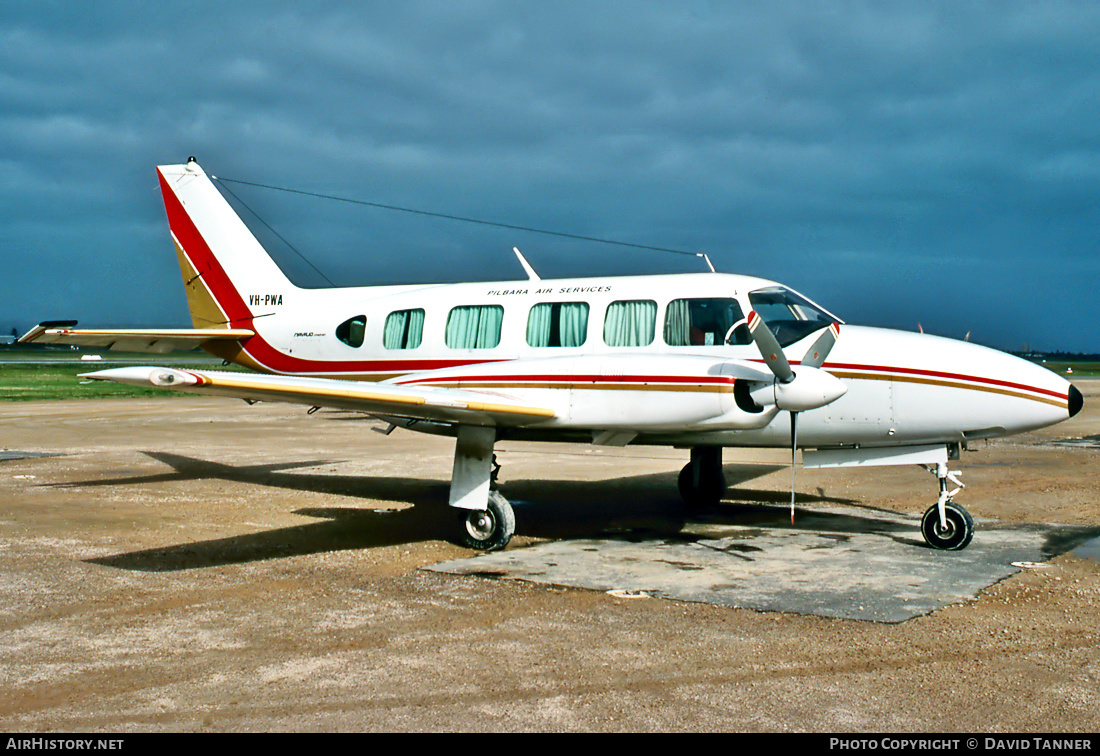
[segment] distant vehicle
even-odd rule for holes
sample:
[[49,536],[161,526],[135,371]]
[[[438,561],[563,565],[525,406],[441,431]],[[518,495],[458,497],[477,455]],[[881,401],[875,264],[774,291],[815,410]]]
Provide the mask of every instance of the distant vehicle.
[[720,273],[541,280],[524,260],[527,281],[307,289],[292,285],[193,159],[157,169],[186,290],[194,329],[76,330],[71,324],[43,323],[20,339],[132,351],[164,352],[196,347],[261,374],[130,366],[86,374],[93,379],[223,396],[357,410],[402,428],[457,437],[449,503],[460,511],[458,535],[471,548],[496,549],[506,546],[515,529],[514,512],[495,485],[494,444],[503,439],[566,441],[619,446],[658,445],[690,449],[690,459],[678,476],[679,489],[688,506],[712,506],[724,497],[723,447],[783,447],[792,449],[792,517],[794,504],[793,467],[798,447],[805,467],[923,464],[935,470],[939,495],[922,519],[923,538],[935,549],[963,549],[975,531],[970,513],[951,499],[962,486],[948,468],[949,452],[971,440],[1009,435],[1058,423],[1081,411],[1082,393],[1056,374],[1025,360],[977,345],[916,333],[848,325],[809,299],[774,281]]

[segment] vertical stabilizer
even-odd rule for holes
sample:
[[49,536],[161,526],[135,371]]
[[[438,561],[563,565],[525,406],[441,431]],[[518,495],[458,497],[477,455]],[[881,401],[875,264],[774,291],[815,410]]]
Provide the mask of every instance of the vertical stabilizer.
[[195,161],[191,159],[187,164],[157,167],[170,228],[175,242],[193,324],[197,328],[249,328],[254,317],[274,314],[285,307],[298,289],[290,282]]

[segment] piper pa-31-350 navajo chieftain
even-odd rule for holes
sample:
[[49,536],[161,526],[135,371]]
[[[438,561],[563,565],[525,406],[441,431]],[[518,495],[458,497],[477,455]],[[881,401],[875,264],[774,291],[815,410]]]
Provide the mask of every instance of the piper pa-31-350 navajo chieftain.
[[397,427],[457,437],[449,503],[460,510],[458,534],[470,548],[503,549],[516,529],[512,507],[495,487],[494,444],[503,439],[551,440],[611,445],[664,445],[690,449],[690,460],[679,475],[679,490],[689,505],[716,505],[723,496],[722,447],[779,447],[793,450],[802,449],[804,467],[922,464],[937,474],[940,494],[924,515],[921,530],[930,547],[963,549],[973,538],[973,518],[950,498],[962,487],[947,462],[966,441],[1018,433],[1064,421],[1082,409],[1081,393],[1063,378],[1030,362],[981,346],[922,334],[848,325],[801,295],[771,280],[717,273],[541,280],[521,256],[528,281],[307,289],[291,284],[193,158],[185,164],[157,168],[194,327],[177,330],[75,330],[72,322],[43,322],[20,340],[150,352],[198,348],[257,373],[129,367],[90,373],[87,378],[258,401],[276,401],[360,411]]

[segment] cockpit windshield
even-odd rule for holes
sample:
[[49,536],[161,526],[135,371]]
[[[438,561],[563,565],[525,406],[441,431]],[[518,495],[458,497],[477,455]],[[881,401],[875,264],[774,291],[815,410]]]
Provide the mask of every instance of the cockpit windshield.
[[786,288],[776,286],[749,292],[749,299],[753,308],[761,317],[775,336],[781,347],[786,347],[797,342],[809,334],[839,321],[838,319],[800,295]]

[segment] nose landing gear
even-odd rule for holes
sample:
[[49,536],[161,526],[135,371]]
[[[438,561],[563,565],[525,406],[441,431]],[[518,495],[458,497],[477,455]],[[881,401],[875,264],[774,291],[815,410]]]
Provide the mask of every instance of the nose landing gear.
[[[928,545],[934,548],[944,550],[962,550],[972,541],[974,533],[974,524],[971,515],[962,507],[951,500],[964,486],[958,478],[959,473],[949,471],[946,464],[942,462],[937,464],[934,472],[931,467],[925,468],[936,475],[939,480],[940,492],[938,502],[928,509],[922,517],[921,531]],[[955,489],[949,491],[947,487],[948,480],[957,485]]]

